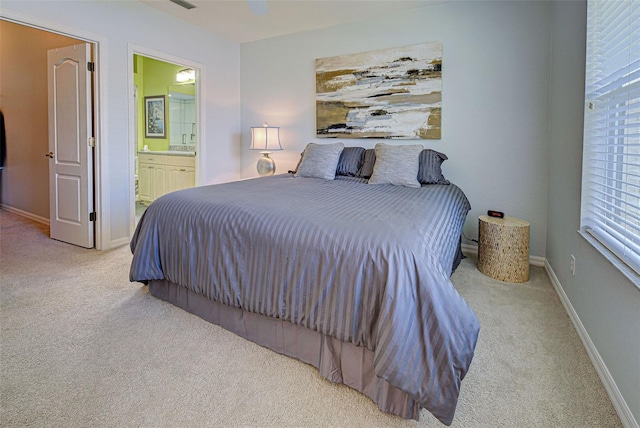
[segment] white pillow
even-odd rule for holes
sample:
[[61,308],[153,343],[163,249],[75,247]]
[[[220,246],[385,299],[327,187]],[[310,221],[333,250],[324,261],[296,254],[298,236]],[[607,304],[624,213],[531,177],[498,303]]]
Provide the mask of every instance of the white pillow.
[[330,180],[335,179],[336,170],[340,156],[344,148],[344,143],[339,143],[327,144],[309,143],[304,150],[301,162],[295,175],[297,177],[312,177]]
[[417,179],[419,168],[419,156],[423,149],[422,145],[390,145],[383,143],[378,143],[375,147],[375,152],[376,158],[372,174],[369,180],[369,184],[388,184],[405,186],[410,187],[421,187],[420,183]]

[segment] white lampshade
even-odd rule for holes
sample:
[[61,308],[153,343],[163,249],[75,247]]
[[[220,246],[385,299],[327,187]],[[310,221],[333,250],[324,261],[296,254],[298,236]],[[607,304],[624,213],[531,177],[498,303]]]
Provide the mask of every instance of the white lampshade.
[[280,143],[279,134],[279,127],[271,127],[265,122],[262,127],[252,127],[252,137],[250,150],[260,150],[263,156],[258,160],[257,167],[258,174],[262,176],[273,175],[275,172],[275,163],[272,158],[268,157],[271,151],[283,150]]
[[272,151],[283,150],[279,138],[279,127],[270,126],[265,122],[262,127],[251,127],[252,133],[251,149],[253,150]]

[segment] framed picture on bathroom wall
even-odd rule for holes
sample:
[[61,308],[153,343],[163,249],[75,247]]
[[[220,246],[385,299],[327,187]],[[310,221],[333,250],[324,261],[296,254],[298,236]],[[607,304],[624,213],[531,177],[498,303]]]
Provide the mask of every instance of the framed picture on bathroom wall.
[[166,138],[166,108],[165,97],[164,95],[157,96],[144,96],[145,106],[145,138]]

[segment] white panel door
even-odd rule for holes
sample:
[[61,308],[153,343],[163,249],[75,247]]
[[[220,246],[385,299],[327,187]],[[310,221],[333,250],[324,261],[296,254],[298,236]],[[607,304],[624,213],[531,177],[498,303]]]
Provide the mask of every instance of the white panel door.
[[90,145],[90,139],[93,135],[92,116],[92,77],[87,65],[91,60],[91,48],[89,44],[80,44],[48,51],[48,92],[49,114],[49,153],[45,154],[49,158],[50,215],[50,237],[56,239],[87,248],[94,248],[94,221],[89,218],[94,209],[93,184],[93,149]]

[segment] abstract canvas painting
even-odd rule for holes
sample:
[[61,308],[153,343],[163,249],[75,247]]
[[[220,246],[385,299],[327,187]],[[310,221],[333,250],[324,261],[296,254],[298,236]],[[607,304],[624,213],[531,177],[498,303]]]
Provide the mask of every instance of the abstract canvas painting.
[[423,44],[320,59],[316,59],[316,118],[317,138],[370,138],[393,139],[441,139],[442,46],[439,41]]

